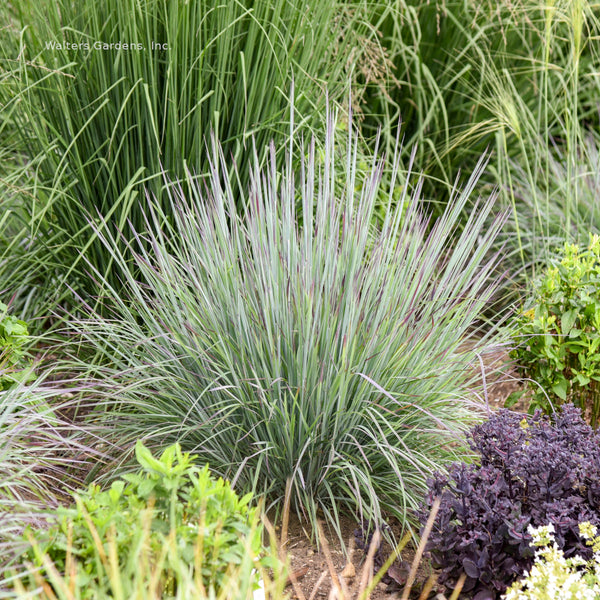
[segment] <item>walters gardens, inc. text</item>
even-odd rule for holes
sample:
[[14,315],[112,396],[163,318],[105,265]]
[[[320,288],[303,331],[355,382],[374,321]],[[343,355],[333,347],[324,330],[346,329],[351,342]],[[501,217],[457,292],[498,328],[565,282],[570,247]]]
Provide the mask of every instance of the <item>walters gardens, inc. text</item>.
[[144,51],[148,49],[154,51],[162,51],[169,50],[168,44],[151,41],[149,48],[142,43],[132,42],[104,42],[100,41],[75,43],[66,41],[59,42],[55,41],[47,41],[45,44],[45,50],[82,50],[86,51],[93,50],[102,50],[107,51],[111,50],[138,51]]

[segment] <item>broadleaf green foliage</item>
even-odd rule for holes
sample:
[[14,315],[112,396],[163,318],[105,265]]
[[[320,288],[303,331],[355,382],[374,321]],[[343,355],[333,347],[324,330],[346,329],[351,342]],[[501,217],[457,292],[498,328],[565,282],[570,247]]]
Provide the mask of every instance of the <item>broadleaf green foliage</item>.
[[[242,489],[265,493],[274,505],[280,505],[290,478],[292,507],[315,525],[320,511],[337,527],[339,510],[356,511],[380,521],[383,508],[406,520],[407,508],[416,505],[424,492],[426,475],[465,448],[453,443],[478,413],[468,398],[473,382],[475,353],[484,351],[492,333],[466,349],[461,345],[478,324],[478,317],[493,289],[494,262],[484,260],[502,220],[483,230],[494,200],[480,203],[454,245],[453,236],[482,165],[441,218],[431,225],[419,207],[418,184],[412,198],[405,185],[399,202],[391,202],[379,228],[371,220],[380,194],[395,194],[394,181],[387,190],[381,186],[382,162],[375,158],[368,172],[359,173],[356,138],[349,127],[346,157],[336,162],[335,123],[330,115],[323,153],[316,152],[314,142],[304,149],[299,174],[290,155],[283,170],[278,170],[274,147],[267,169],[262,170],[256,155],[245,214],[239,211],[227,179],[221,179],[224,158],[215,146],[212,176],[206,188],[190,185],[191,197],[173,185],[168,211],[176,217],[168,227],[158,206],[147,212],[143,235],[151,251],[135,255],[145,285],[127,277],[128,298],[110,292],[114,313],[109,320],[95,315],[89,320],[71,322],[85,343],[98,349],[98,367],[82,364],[83,376],[118,382],[113,401],[105,406],[104,420],[121,440],[136,438],[143,432],[163,444],[178,440]],[[111,237],[101,234],[116,263],[125,261]],[[301,205],[302,228],[294,209]]]
[[0,389],[5,390],[18,383],[29,381],[34,377],[30,362],[26,358],[26,348],[30,341],[27,323],[9,314],[7,305],[0,302]]
[[[127,562],[143,538],[148,545],[154,562],[158,561],[171,536],[176,540],[177,556],[192,568],[196,565],[201,569],[201,580],[206,589],[219,592],[232,565],[239,567],[249,554],[253,561],[261,561],[261,527],[257,527],[257,509],[250,507],[251,494],[240,497],[232,490],[230,484],[214,477],[206,465],[203,469],[194,464],[195,457],[183,452],[178,444],[166,448],[159,458],[155,458],[147,447],[138,441],[135,454],[141,470],[114,481],[107,490],[93,483],[88,490],[74,495],[75,505],[67,507],[60,507],[48,518],[48,528],[26,529],[24,538],[32,542],[25,556],[34,565],[40,568],[46,579],[53,579],[46,569],[43,556],[47,556],[60,573],[69,573],[69,555],[77,562],[78,585],[94,590],[110,589],[112,582],[111,567],[118,572],[131,572]],[[169,569],[159,573],[166,596],[175,594],[177,586]],[[113,554],[118,557],[118,565],[109,567],[101,557]]]
[[[110,273],[112,258],[95,237],[90,221],[98,225],[104,218],[111,231],[124,231],[129,220],[141,231],[145,190],[165,199],[163,171],[171,178],[184,178],[188,168],[202,178],[209,170],[207,145],[213,132],[221,141],[226,157],[236,159],[238,171],[228,179],[234,188],[248,186],[249,161],[244,158],[254,143],[263,157],[270,139],[280,141],[289,133],[291,109],[297,112],[296,128],[307,133],[322,129],[327,93],[332,102],[346,101],[348,78],[360,47],[355,41],[370,30],[362,17],[367,4],[343,1],[296,3],[278,0],[220,2],[171,0],[89,0],[75,4],[69,0],[28,0],[15,5],[13,32],[22,46],[3,60],[2,113],[12,123],[11,152],[26,160],[20,179],[13,174],[12,186],[22,191],[17,202],[35,247],[47,269],[46,284],[52,275],[89,294],[98,292],[80,256],[102,271]],[[47,294],[66,289],[61,285],[53,285]],[[119,282],[116,271],[110,281]]]
[[572,402],[590,416],[593,425],[597,426],[600,412],[600,236],[590,235],[589,245],[583,248],[574,244],[565,244],[560,260],[546,271],[536,283],[526,309],[515,320],[515,340],[518,344],[512,354],[524,375],[531,380],[533,395],[531,410],[539,407],[549,414],[557,406],[567,401]]

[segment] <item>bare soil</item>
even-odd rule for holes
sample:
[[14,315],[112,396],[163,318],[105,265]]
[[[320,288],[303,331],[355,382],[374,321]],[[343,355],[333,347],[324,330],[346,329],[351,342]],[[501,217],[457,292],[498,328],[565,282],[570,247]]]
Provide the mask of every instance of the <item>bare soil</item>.
[[[373,575],[373,568],[369,569],[364,550],[354,548],[354,531],[358,525],[352,518],[341,518],[341,525],[344,541],[343,545],[333,531],[325,531],[327,550],[323,548],[318,552],[297,518],[291,517],[287,548],[293,572],[296,579],[295,585],[291,584],[288,589],[292,599],[319,600],[332,598],[333,586],[331,572],[335,573],[346,600],[357,599],[368,577]],[[393,564],[383,582],[379,582],[370,596],[371,600],[390,600],[401,597],[415,553],[415,548],[410,543]],[[425,561],[421,561],[416,571],[416,577],[410,598],[418,598],[424,583],[433,572]],[[392,548],[384,543],[382,547],[382,556],[391,556]],[[392,524],[392,529],[396,539],[400,540],[400,526]],[[432,592],[431,597],[444,589],[436,587]],[[334,599],[340,597],[333,594]]]

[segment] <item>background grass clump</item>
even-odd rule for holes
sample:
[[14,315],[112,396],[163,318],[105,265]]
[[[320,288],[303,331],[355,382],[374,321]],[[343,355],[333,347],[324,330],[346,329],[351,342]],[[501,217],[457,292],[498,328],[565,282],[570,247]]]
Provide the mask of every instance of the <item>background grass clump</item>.
[[600,62],[597,41],[600,31],[597,2],[585,0],[554,0],[545,3],[529,0],[490,2],[444,0],[436,2],[401,1],[381,7],[372,20],[388,56],[387,85],[370,84],[365,95],[365,133],[381,126],[388,148],[392,146],[400,116],[408,150],[418,144],[416,164],[425,174],[424,199],[440,211],[448,199],[455,176],[461,169],[470,172],[484,150],[493,153],[481,182],[499,188],[499,199],[512,213],[498,240],[507,246],[505,262],[507,272],[498,308],[509,305],[528,277],[540,270],[564,241],[585,242],[589,231],[598,233],[598,215],[590,188],[598,168],[597,154],[598,136],[598,66]]
[[[22,271],[39,273],[39,261],[46,267],[38,279],[38,303],[61,303],[71,287],[91,295],[99,292],[80,257],[106,273],[111,265],[110,255],[96,239],[90,222],[105,222],[112,232],[125,230],[128,220],[141,230],[146,189],[158,199],[165,199],[163,174],[183,180],[187,169],[202,177],[209,173],[209,139],[213,133],[221,142],[227,161],[226,171],[234,191],[247,189],[251,161],[246,158],[255,144],[262,159],[272,138],[277,144],[289,134],[291,106],[297,114],[295,129],[305,132],[322,131],[325,103],[346,100],[354,64],[360,60],[360,40],[373,35],[365,18],[370,5],[358,2],[311,2],[300,5],[269,0],[219,3],[146,0],[111,0],[105,3],[44,0],[5,6],[8,25],[3,32],[13,41],[4,47],[0,70],[4,164],[0,165],[5,205],[12,207],[32,244],[27,255],[18,257]],[[110,278],[114,286],[120,280],[116,272]]]

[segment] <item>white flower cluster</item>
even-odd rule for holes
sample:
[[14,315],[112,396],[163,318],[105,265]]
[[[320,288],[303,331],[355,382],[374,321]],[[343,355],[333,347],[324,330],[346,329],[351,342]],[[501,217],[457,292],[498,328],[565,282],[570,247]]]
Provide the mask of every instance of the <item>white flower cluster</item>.
[[589,562],[578,556],[567,559],[556,544],[553,525],[536,528],[528,527],[533,540],[533,544],[537,547],[534,564],[529,572],[525,572],[523,578],[512,585],[503,596],[503,600],[600,600],[600,539],[596,537],[596,528],[588,522],[580,525],[581,537],[587,540],[587,544],[594,547],[594,556]]

